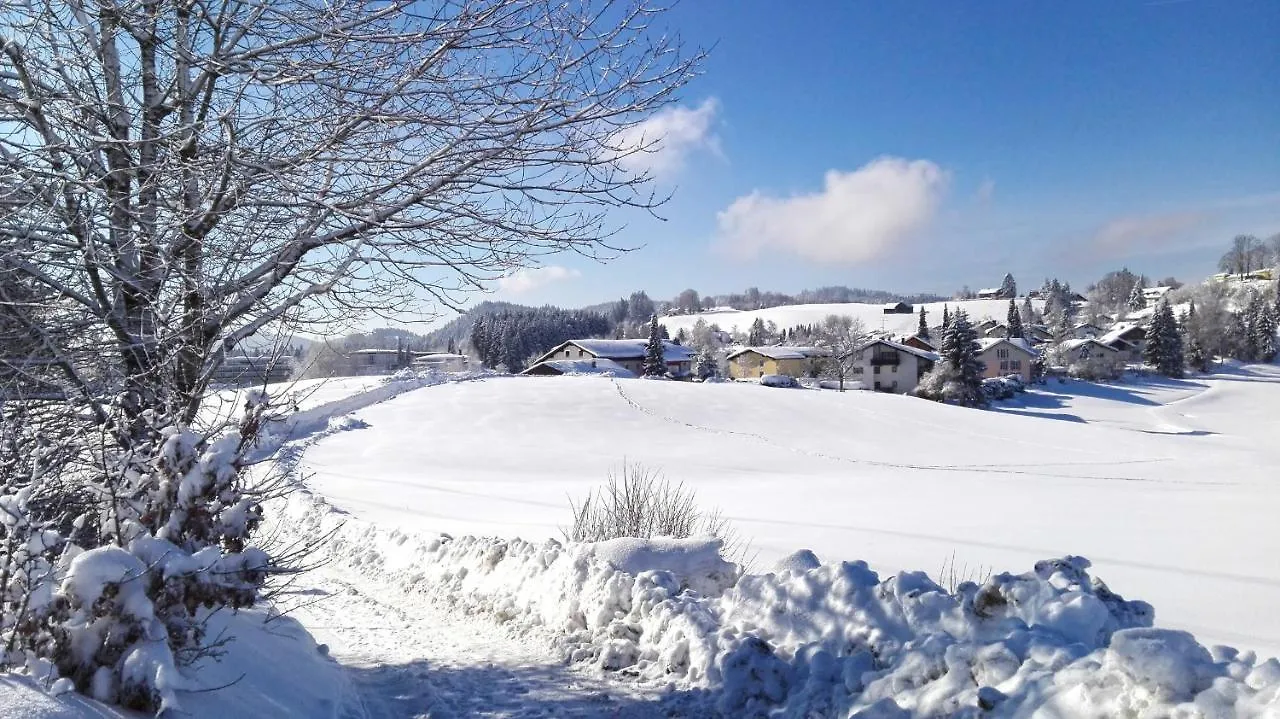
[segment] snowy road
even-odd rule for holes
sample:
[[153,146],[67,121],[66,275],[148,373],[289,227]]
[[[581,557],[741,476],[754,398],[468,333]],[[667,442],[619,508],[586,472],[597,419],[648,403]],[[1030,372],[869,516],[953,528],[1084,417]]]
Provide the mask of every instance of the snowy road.
[[290,613],[302,622],[319,642],[328,644],[332,656],[343,666],[353,687],[339,716],[343,719],[399,719],[404,717],[533,719],[546,717],[633,718],[679,715],[657,705],[657,696],[631,684],[594,677],[580,669],[566,665],[546,652],[546,645],[509,635],[488,617],[469,618],[361,577],[347,576],[332,566],[308,573],[283,603],[300,607]]

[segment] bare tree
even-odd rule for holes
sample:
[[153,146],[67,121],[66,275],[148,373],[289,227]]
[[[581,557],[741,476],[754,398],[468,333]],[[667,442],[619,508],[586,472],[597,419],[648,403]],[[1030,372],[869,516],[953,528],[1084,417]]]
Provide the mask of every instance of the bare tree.
[[1264,262],[1264,249],[1262,244],[1256,236],[1248,235],[1238,235],[1232,239],[1231,248],[1219,259],[1219,271],[1242,276],[1263,266]]
[[870,338],[861,320],[845,316],[832,314],[824,318],[818,336],[818,345],[829,352],[830,356],[824,359],[823,363],[825,374],[839,382],[839,390],[843,391],[846,378],[852,373],[853,368],[857,363],[856,356],[858,348]]
[[610,255],[610,207],[653,208],[663,200],[648,190],[648,176],[627,172],[620,160],[653,149],[658,137],[635,142],[634,126],[669,102],[695,71],[702,54],[682,54],[677,40],[653,30],[663,10],[646,2],[556,2],[536,0],[351,1],[138,2],[40,0],[7,6],[0,38],[0,194],[7,198],[0,222],[0,268],[57,298],[61,312],[82,328],[74,337],[50,337],[58,357],[80,359],[63,368],[63,380],[91,404],[103,396],[104,381],[130,416],[161,405],[185,421],[194,417],[213,370],[232,347],[265,328],[431,302],[449,305],[459,293],[556,251]]

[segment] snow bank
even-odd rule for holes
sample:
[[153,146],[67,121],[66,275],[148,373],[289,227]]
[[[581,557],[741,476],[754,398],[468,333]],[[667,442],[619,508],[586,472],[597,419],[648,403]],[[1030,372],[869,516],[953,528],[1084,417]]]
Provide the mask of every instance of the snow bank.
[[269,512],[292,537],[327,538],[323,550],[337,565],[468,614],[487,615],[517,633],[542,637],[568,660],[686,690],[670,694],[672,704],[698,703],[695,714],[713,709],[728,716],[1052,716],[1273,716],[1280,707],[1280,663],[1218,647],[1211,652],[1184,633],[1151,628],[1155,612],[1146,602],[1125,600],[1089,574],[1089,561],[1074,556],[1037,563],[1031,573],[995,575],[982,585],[964,583],[951,594],[919,571],[882,578],[862,562],[821,563],[811,552],[796,552],[769,574],[737,576],[737,568],[720,558],[716,540],[622,540],[585,544],[406,534],[350,518],[304,491]]

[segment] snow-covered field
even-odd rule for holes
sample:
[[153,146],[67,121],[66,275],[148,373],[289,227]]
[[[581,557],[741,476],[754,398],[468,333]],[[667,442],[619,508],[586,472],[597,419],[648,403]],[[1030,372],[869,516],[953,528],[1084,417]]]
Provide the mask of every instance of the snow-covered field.
[[[824,318],[832,314],[851,317],[861,321],[867,331],[882,331],[894,335],[912,334],[917,330],[919,305],[914,305],[914,314],[884,314],[882,304],[850,303],[832,303],[783,306],[751,311],[722,311],[665,317],[660,320],[673,335],[681,329],[690,330],[699,319],[703,319],[709,324],[716,324],[724,331],[746,333],[756,318],[775,323],[779,329],[821,323]],[[927,309],[930,326],[940,325],[944,305],[952,310],[963,309],[974,322],[989,318],[1003,322],[1007,316],[1008,300],[965,300],[922,304]],[[1038,310],[1043,310],[1043,300],[1033,300],[1033,306]]]
[[1157,625],[1191,630],[1204,644],[1223,643],[1280,655],[1280,537],[1271,523],[1280,493],[1274,479],[1280,432],[1280,369],[1248,367],[1196,381],[1158,381],[1102,387],[1083,383],[1053,384],[995,412],[967,410],[891,395],[771,389],[741,384],[704,385],[566,377],[492,378],[420,389],[356,413],[369,427],[336,433],[307,450],[304,460],[312,488],[346,511],[384,527],[530,538],[555,537],[568,518],[567,497],[581,497],[625,461],[641,462],[695,488],[703,504],[721,507],[758,550],[758,570],[802,547],[814,550],[824,561],[864,559],[883,573],[906,569],[936,570],[954,554],[956,565],[1022,571],[1043,558],[1075,553],[1094,560],[1093,572],[1123,594],[1153,603]]

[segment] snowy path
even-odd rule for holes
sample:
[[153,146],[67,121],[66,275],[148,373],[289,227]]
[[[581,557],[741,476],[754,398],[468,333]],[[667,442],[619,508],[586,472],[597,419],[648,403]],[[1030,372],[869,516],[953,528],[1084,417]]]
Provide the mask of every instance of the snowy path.
[[490,619],[466,617],[361,577],[348,576],[331,566],[308,573],[283,604],[303,605],[291,612],[321,642],[328,644],[332,656],[344,667],[351,685],[341,719],[370,719],[482,717],[531,719],[539,717],[612,718],[674,716],[658,706],[655,693],[645,693],[641,687],[591,676],[584,670],[567,666],[527,639],[513,638]]

